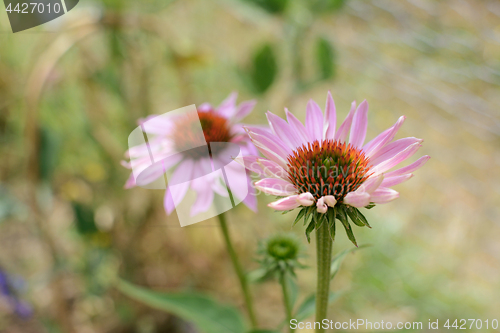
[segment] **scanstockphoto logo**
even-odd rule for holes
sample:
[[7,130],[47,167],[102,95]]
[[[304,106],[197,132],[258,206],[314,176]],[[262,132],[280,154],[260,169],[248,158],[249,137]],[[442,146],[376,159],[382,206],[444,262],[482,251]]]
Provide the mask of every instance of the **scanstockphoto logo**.
[[206,142],[200,118],[195,105],[191,105],[186,107],[148,118],[140,123],[138,127],[131,132],[128,139],[129,150],[127,154],[131,161],[125,165],[133,171],[129,182],[136,186],[148,189],[157,189],[166,190],[165,205],[168,213],[170,207],[176,211],[181,227],[197,223],[219,215],[233,208],[244,200],[249,194],[249,183],[245,168],[235,160],[242,157],[241,149],[238,144],[230,142]]
[[66,14],[78,4],[79,0],[4,0],[5,7],[13,33],[19,32],[28,29],[44,24]]

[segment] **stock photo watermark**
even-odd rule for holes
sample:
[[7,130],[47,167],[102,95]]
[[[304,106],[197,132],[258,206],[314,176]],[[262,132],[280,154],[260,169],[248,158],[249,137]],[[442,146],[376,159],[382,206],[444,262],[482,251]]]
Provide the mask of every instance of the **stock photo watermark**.
[[9,0],[4,0],[5,8],[13,33],[23,31],[46,23],[64,15],[71,10],[78,4],[79,0]]

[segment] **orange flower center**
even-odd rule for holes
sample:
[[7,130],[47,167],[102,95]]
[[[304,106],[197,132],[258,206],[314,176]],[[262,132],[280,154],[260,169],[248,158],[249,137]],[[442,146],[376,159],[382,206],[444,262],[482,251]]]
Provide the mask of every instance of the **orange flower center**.
[[[198,111],[199,122],[195,116],[187,115],[179,118],[172,134],[172,139],[177,150],[189,155],[193,158],[200,158],[206,154],[205,143],[209,143],[209,154],[215,154],[218,152],[210,150],[210,142],[230,142],[232,137],[227,119],[217,114],[213,109],[209,111],[203,112]],[[203,132],[203,138],[199,132],[200,122]]]
[[369,160],[360,149],[355,148],[348,144],[337,141],[329,140],[325,140],[321,142],[317,141],[301,146],[288,157],[289,176],[289,180],[296,186],[300,193],[310,192],[317,199],[327,195],[333,195],[340,203],[347,193],[354,191],[368,178],[369,164]]

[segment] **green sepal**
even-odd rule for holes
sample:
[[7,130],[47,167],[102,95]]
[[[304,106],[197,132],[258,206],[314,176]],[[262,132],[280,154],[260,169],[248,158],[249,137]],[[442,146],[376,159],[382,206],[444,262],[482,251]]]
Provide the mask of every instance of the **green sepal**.
[[364,208],[369,209],[373,208],[374,206],[375,208],[375,204],[374,203],[370,203],[370,204],[364,207]]
[[342,223],[346,231],[346,233],[349,239],[356,247],[358,246],[355,239],[352,229],[348,221],[346,212],[345,211],[345,206],[342,206],[337,208],[337,219],[339,219]]
[[315,222],[313,218],[307,227],[305,232],[308,243],[310,243],[310,234],[315,228]]
[[363,215],[357,208],[353,207],[346,207],[345,209],[350,218],[353,222],[355,224],[358,226],[362,227],[366,226],[370,228],[372,228],[371,227],[366,219]]
[[303,223],[304,227],[308,222],[312,212],[314,211],[313,207],[308,207],[307,209],[306,207],[306,212],[304,216],[304,225]]
[[328,224],[330,235],[333,242],[335,239],[335,232],[336,234],[335,225],[335,220],[336,216],[335,209],[333,208],[329,208],[327,213],[328,219]]
[[306,208],[302,208],[300,212],[298,213],[296,218],[292,225],[292,227],[296,225],[299,220],[304,217],[306,210]]
[[325,214],[320,213],[316,212],[314,212],[313,215],[313,220],[315,220],[316,224],[315,228],[316,230],[320,228],[323,223],[325,219]]

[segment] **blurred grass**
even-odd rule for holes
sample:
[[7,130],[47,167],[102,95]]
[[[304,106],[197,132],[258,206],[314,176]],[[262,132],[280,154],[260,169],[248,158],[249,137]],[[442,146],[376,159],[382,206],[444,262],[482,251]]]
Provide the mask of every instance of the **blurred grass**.
[[[400,2],[349,0],[340,11],[319,14],[305,9],[303,1],[291,2],[284,13],[276,16],[244,1],[193,1],[80,3],[71,14],[74,20],[11,35],[5,12],[0,13],[0,171],[1,199],[0,264],[5,270],[27,281],[21,296],[33,304],[37,314],[26,323],[7,313],[0,314],[0,332],[56,332],[60,315],[52,286],[58,283],[70,323],[76,332],[188,332],[192,326],[124,298],[109,286],[115,275],[160,290],[201,289],[220,299],[243,307],[218,229],[211,222],[180,229],[175,216],[164,217],[161,191],[123,190],[128,173],[119,163],[137,118],[207,101],[217,104],[232,90],[240,91],[239,100],[258,98],[257,107],[245,122],[265,123],[264,112],[268,109],[282,116],[285,105],[303,121],[307,99],[312,98],[322,105],[330,88],[340,117],[344,117],[352,100],[370,102],[369,138],[393,124],[402,113],[408,117],[398,137],[417,136],[426,140],[419,154],[432,155],[432,160],[410,181],[397,187],[402,194],[396,202],[370,210],[366,215],[374,229],[354,229],[359,243],[374,246],[347,257],[332,286],[346,293],[330,307],[335,321],[363,318],[374,321],[420,321],[464,318],[497,319],[500,306],[499,186],[500,28],[500,7],[496,1],[431,1],[409,0]],[[289,230],[293,217],[274,213],[264,205],[272,199],[261,196],[258,216],[241,206],[229,213],[238,249],[250,269],[257,267],[252,258],[258,240],[277,230]],[[64,31],[80,32],[87,23],[98,30],[72,47],[49,73],[38,107],[38,116],[33,117],[25,94],[31,72],[55,40],[73,37]],[[275,81],[258,96],[246,80],[256,51],[265,44],[272,45],[278,68]],[[282,321],[279,289],[270,283],[254,287],[261,322],[270,327]],[[335,76],[317,82],[316,40],[320,35],[333,45],[335,52]],[[46,176],[33,175],[30,159],[32,138],[27,135],[29,121],[34,121],[37,135],[46,135],[39,150]],[[73,207],[86,207],[96,227],[82,234]],[[298,276],[303,297],[315,290],[313,266]],[[334,246],[335,253],[352,246],[342,234]],[[96,22],[91,10],[101,10],[102,20]],[[39,210],[29,200],[33,187]],[[303,237],[303,230],[298,226],[292,230]],[[40,219],[46,236],[34,220]],[[313,245],[309,246],[309,256],[314,259]]]

